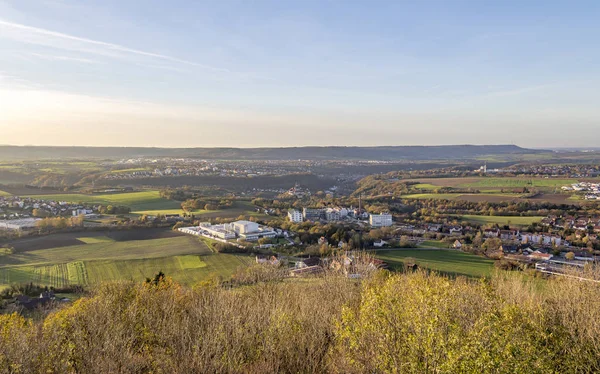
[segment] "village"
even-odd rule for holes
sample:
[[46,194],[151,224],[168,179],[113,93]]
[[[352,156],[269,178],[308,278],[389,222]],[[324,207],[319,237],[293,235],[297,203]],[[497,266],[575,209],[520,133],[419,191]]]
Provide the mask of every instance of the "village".
[[587,200],[600,200],[600,183],[584,182],[573,183],[571,186],[563,186],[562,189],[564,191],[572,191],[577,192],[584,193],[584,198]]

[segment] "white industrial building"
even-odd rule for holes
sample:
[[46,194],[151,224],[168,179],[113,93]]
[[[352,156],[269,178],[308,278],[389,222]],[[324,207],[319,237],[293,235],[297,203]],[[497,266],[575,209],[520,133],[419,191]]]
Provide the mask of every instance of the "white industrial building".
[[199,228],[204,231],[210,235],[218,238],[227,240],[237,238],[234,232],[230,230],[229,224],[216,225],[212,225],[209,223],[200,223]]
[[32,228],[36,228],[36,223],[40,220],[35,218],[27,218],[23,219],[10,220],[0,221],[0,230],[20,230]]
[[231,227],[234,232],[239,235],[245,234],[258,231],[259,227],[258,223],[249,221],[241,220],[242,221],[238,221],[231,223]]
[[264,226],[259,226],[258,223],[253,222],[249,221],[236,221],[231,224],[232,230],[242,239],[249,241],[255,241],[262,238],[272,238],[277,236],[277,234],[272,228]]
[[[277,236],[277,233],[271,227],[261,226],[257,223],[249,221],[237,221],[229,224],[213,225],[209,223],[201,223],[198,229],[214,237],[227,240],[238,238],[250,241],[255,241],[261,238],[272,238]],[[196,235],[194,229],[184,231],[180,229],[180,231],[191,234]]]
[[303,222],[303,215],[300,211],[296,210],[289,210],[288,213],[288,217],[291,222],[298,223]]
[[369,217],[369,224],[373,227],[387,227],[392,226],[393,222],[392,219],[392,215],[388,213],[382,213],[380,214],[370,214]]

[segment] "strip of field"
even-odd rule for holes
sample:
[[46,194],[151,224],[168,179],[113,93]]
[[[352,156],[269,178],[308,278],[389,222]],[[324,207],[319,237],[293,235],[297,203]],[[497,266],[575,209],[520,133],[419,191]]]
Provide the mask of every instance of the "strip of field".
[[493,216],[471,215],[462,215],[461,220],[482,225],[487,224],[510,225],[522,226],[526,226],[530,225],[535,222],[539,222],[545,217],[539,216],[524,217],[520,216]]
[[110,238],[106,236],[91,236],[87,237],[80,237],[76,239],[86,244],[94,244],[101,243],[114,242],[114,239]]
[[398,269],[402,269],[407,258],[411,258],[418,266],[443,273],[454,275],[463,275],[471,277],[486,277],[491,275],[493,268],[493,261],[482,257],[453,250],[389,250],[376,252],[377,257],[388,263],[393,268]]
[[427,190],[434,190],[441,187],[443,186],[440,186],[427,183],[419,183],[417,184],[411,186],[411,187],[416,189]]
[[408,199],[443,199],[450,200],[458,198],[461,195],[459,194],[445,193],[441,194],[429,193],[424,193],[420,194],[412,194],[402,195],[401,198]]
[[11,196],[11,194],[7,192],[0,190],[0,197],[7,196]]
[[420,249],[421,248],[432,249],[432,248],[436,249],[446,249],[450,248],[451,245],[447,243],[441,242],[443,241],[433,240],[424,240],[423,242],[419,244]]

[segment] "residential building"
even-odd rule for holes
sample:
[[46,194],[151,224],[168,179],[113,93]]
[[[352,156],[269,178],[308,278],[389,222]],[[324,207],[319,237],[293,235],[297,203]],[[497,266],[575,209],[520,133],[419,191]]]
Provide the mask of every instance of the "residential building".
[[5,230],[15,230],[17,231],[36,227],[36,224],[39,219],[33,218],[26,218],[24,219],[20,219],[0,221],[0,230],[4,229]]
[[323,216],[323,211],[322,209],[314,208],[303,208],[303,217],[305,220],[312,221],[316,221],[320,220]]
[[289,210],[288,213],[288,218],[291,222],[298,223],[303,222],[303,215],[300,211],[296,210]]
[[387,213],[382,213],[377,215],[372,213],[369,217],[369,224],[373,227],[387,227],[392,226],[393,222],[392,219],[392,215]]
[[325,211],[325,219],[328,221],[339,221],[342,217],[339,210],[332,208],[327,208]]

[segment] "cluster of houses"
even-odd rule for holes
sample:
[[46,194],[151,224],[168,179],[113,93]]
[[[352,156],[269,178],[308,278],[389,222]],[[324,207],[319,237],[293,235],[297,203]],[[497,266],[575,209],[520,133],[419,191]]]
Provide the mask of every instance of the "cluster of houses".
[[31,297],[24,295],[18,295],[16,298],[16,305],[27,310],[33,310],[53,302],[69,302],[70,299],[63,297],[58,297],[51,291],[43,291],[39,297]]
[[519,242],[523,244],[527,244],[538,245],[544,247],[561,247],[563,246],[568,247],[570,244],[559,235],[546,233],[537,233],[521,232],[516,230],[484,229],[483,234],[486,238],[498,238],[504,241],[512,241]]
[[600,217],[574,216],[569,215],[561,216],[551,215],[542,219],[541,224],[548,227],[552,230],[559,230],[570,229],[581,235],[589,232],[590,230],[595,233],[600,233]]
[[320,258],[318,257],[310,257],[296,261],[294,267],[290,269],[290,277],[301,277],[311,275],[320,274],[329,271],[343,274],[351,278],[359,278],[372,271],[383,268],[387,268],[387,264],[382,260],[349,252],[341,256]]
[[[48,216],[52,217],[73,215],[74,216],[86,215],[91,218],[98,209],[98,206],[89,206],[63,201],[57,201],[38,199],[31,197],[5,196],[0,198],[0,219],[7,224],[0,226],[0,229],[20,229],[30,227],[29,222],[35,221],[34,217],[34,209],[43,212],[42,216]],[[16,221],[26,222],[22,226]]]
[[459,236],[464,234],[473,230],[470,226],[465,227],[452,225],[448,225],[435,223],[425,223],[420,225],[404,224],[400,224],[397,226],[400,233],[408,235],[423,235],[427,233],[439,233]]
[[600,200],[600,183],[584,182],[573,183],[571,186],[563,186],[561,190],[568,191],[581,192],[585,193],[584,198],[588,200]]
[[222,176],[251,177],[263,175],[282,175],[310,171],[308,165],[299,161],[282,161],[274,162],[267,160],[255,160],[251,162],[245,161],[201,160],[193,158],[167,158],[158,159],[148,158],[134,158],[121,160],[114,164],[105,164],[109,169],[116,166],[120,168],[105,174],[102,178],[110,180],[120,180],[150,178],[186,176]]
[[508,170],[515,172],[513,173],[538,176],[555,177],[583,178],[590,177],[597,177],[600,173],[600,169],[595,165],[568,165],[546,164],[535,164],[531,165],[521,165],[512,167]]
[[287,195],[292,196],[299,198],[301,198],[306,197],[311,195],[311,192],[307,189],[301,187],[297,184],[284,193]]

